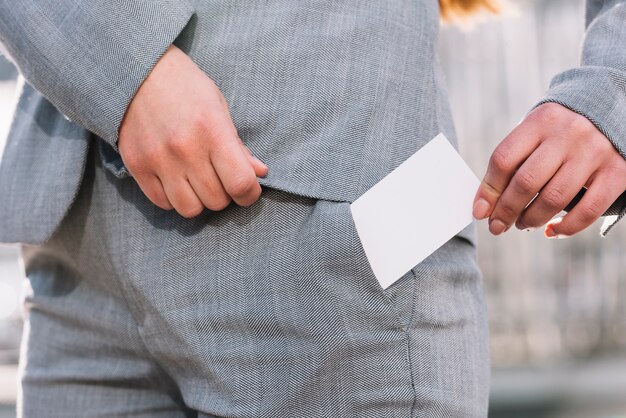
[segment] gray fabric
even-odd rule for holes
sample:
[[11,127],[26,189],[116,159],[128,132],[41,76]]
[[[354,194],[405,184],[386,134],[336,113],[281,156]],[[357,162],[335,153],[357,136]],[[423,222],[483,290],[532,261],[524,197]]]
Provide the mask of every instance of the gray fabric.
[[489,380],[489,360],[486,315],[475,248],[467,239],[455,237],[386,290],[381,289],[367,262],[350,215],[348,203],[309,198],[273,189],[266,190],[259,202],[247,209],[233,205],[220,212],[205,211],[193,220],[157,208],[146,199],[132,179],[118,179],[102,167],[100,159],[92,151],[77,200],[50,240],[44,246],[29,248],[26,265],[29,287],[25,297],[27,315],[22,360],[23,393],[19,403],[23,417],[173,416],[242,417],[486,417]]
[[116,143],[119,124],[132,97],[153,66],[178,34],[194,11],[186,0],[22,0],[18,1],[2,0],[0,4],[0,39],[27,80],[63,113],[78,124],[95,133],[111,144]]
[[[548,102],[558,103],[588,118],[611,142],[623,157],[626,157],[626,0],[588,0],[587,4],[586,25],[587,29],[582,54],[582,66],[559,74],[553,78],[549,90],[536,106]],[[626,214],[626,192],[611,207],[606,215],[617,215],[614,222],[604,225],[601,232],[603,236]]]
[[[456,138],[435,51],[439,19],[437,1],[321,1],[263,0],[210,2],[178,0],[157,1],[25,0],[18,2],[0,1],[0,37],[29,83],[46,96],[26,88],[24,101],[11,129],[0,175],[0,195],[8,197],[0,206],[0,242],[44,242],[70,205],[80,178],[86,147],[78,138],[88,138],[87,129],[101,138],[107,155],[106,166],[120,177],[129,175],[116,151],[117,132],[122,117],[133,94],[172,39],[218,84],[229,102],[235,125],[244,142],[269,166],[269,175],[260,181],[263,185],[310,197],[351,202],[441,131],[456,145]],[[587,46],[604,58],[615,52],[617,61],[601,60],[595,64],[614,81],[623,52],[612,50],[622,43],[624,2],[589,2],[589,20],[607,21],[588,33]],[[623,98],[623,84],[612,82],[599,89],[583,68],[575,89],[596,98],[606,88],[606,97]],[[606,117],[601,100],[587,113],[618,146],[623,140],[618,118]],[[475,241],[474,224],[459,235]],[[625,111],[622,101],[615,101],[615,116]],[[36,119],[41,130],[27,127]],[[71,121],[51,109],[56,108],[70,117]]]
[[0,55],[3,55],[6,59],[12,63],[14,63],[14,62],[8,51],[4,46],[4,45],[1,41],[0,44]]
[[27,83],[22,83],[23,88],[17,104],[11,129],[11,138],[7,141],[0,170],[0,241],[37,243],[45,241],[52,233],[66,213],[77,192],[82,176],[90,133],[79,126],[62,119],[55,107]]
[[[186,52],[217,83],[227,98],[237,131],[249,148],[269,166],[269,175],[260,181],[263,185],[310,197],[349,202],[355,199],[441,131],[456,145],[456,138],[434,54],[439,20],[437,1],[402,2],[371,0],[362,2],[332,1],[296,2],[291,0],[195,2],[188,7],[184,2],[121,2],[63,1],[35,2],[27,0],[14,9],[12,1],[0,2],[0,38],[5,43],[29,82],[47,97],[29,99],[39,101],[48,100],[72,119],[49,115],[46,123],[60,131],[87,128],[102,138],[111,149],[107,165],[120,176],[128,175],[115,151],[115,132],[126,104],[149,67],[176,32],[180,31],[174,43]],[[0,194],[18,187],[68,175],[64,162],[49,152],[38,159],[39,165],[30,165],[23,155],[29,152],[44,153],[37,148],[48,138],[24,135],[19,128],[37,115],[20,112],[8,139],[10,145],[4,157],[5,172],[17,174],[0,176]],[[30,210],[34,194],[53,200],[54,214],[64,213],[71,202],[71,192],[57,197],[40,186],[1,208],[0,242],[42,242],[56,226],[60,216],[42,216],[43,210]],[[151,22],[155,8],[167,16],[171,8],[172,19],[157,18],[148,29],[136,22]],[[45,37],[59,32],[64,35],[60,44],[49,42]],[[461,235],[474,241],[474,225],[470,225]],[[86,151],[75,144],[74,155],[83,159]],[[82,38],[90,45],[81,58],[75,48],[84,48]],[[50,18],[35,22],[36,15],[49,13]],[[189,21],[186,10],[195,10]],[[72,31],[74,27],[80,27],[76,38]],[[98,15],[93,25],[88,18]],[[81,176],[80,169],[70,175]],[[66,182],[79,184],[75,178]]]

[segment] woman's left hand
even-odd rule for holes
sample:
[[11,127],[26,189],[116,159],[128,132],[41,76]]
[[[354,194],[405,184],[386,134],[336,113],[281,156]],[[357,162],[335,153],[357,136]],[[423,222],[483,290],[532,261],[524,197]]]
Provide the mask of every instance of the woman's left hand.
[[556,103],[546,103],[536,108],[496,147],[490,159],[487,171],[474,200],[473,214],[476,219],[489,218],[489,229],[492,234],[498,235],[506,231],[514,224],[519,229],[535,228],[544,225],[567,206],[584,186],[587,190],[581,201],[561,220],[550,222],[545,229],[545,235],[552,238],[574,235],[590,225],[603,214],[616,199],[626,190],[626,161],[603,134],[586,118]]

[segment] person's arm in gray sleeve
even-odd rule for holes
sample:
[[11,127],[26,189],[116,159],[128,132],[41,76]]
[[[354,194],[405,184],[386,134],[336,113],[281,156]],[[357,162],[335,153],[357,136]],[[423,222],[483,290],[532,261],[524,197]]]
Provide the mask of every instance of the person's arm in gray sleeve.
[[[544,227],[544,236],[553,239],[573,236],[590,226],[602,216],[606,216],[601,232],[604,236],[624,214],[626,199],[626,43],[626,0],[596,1],[588,2],[587,31],[584,42],[583,62],[580,67],[563,72],[554,78],[546,95],[497,146],[491,155],[486,173],[474,199],[473,215],[477,219],[489,219],[489,231],[494,235],[501,235],[514,225],[518,229],[530,229]],[[567,211],[567,215],[559,216],[563,210]]]
[[[626,159],[626,0],[587,0],[586,31],[583,47],[581,66],[564,72],[554,77],[545,96],[538,104],[552,102],[560,104],[586,117],[607,137],[622,156]],[[626,214],[626,195],[622,195],[605,214],[616,215],[602,226],[602,235],[606,235],[611,228]]]
[[68,118],[102,138],[116,150],[120,124],[132,98],[155,64],[183,29],[194,12],[188,0],[18,0],[0,0],[0,40],[27,81],[41,93]]

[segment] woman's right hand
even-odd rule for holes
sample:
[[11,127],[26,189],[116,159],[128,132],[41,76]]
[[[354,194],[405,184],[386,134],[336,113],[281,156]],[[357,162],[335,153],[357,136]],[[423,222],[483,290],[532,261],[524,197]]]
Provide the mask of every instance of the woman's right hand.
[[231,119],[226,101],[216,85],[183,51],[172,45],[161,58],[139,88],[130,104],[120,127],[118,146],[122,160],[144,193],[156,206],[168,210],[173,208],[184,217],[194,217],[201,213],[204,207],[215,211],[223,209],[233,200],[239,205],[249,206],[259,198],[261,189],[256,176],[266,176],[268,167],[250,153],[239,137]]

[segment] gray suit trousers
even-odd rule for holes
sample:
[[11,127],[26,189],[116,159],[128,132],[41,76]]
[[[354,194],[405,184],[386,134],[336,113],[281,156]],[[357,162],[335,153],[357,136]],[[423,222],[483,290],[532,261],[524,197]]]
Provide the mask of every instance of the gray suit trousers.
[[25,247],[28,288],[24,299],[26,321],[21,368],[20,417],[168,416],[233,417],[486,417],[489,380],[489,363],[486,315],[474,245],[458,235],[384,291],[369,267],[351,217],[348,203],[305,197],[266,187],[260,200],[249,208],[232,205],[220,212],[206,211],[197,218],[185,219],[173,211],[164,211],[151,204],[131,178],[119,179],[103,168],[92,140],[85,175],[74,205],[50,240],[41,246]]

